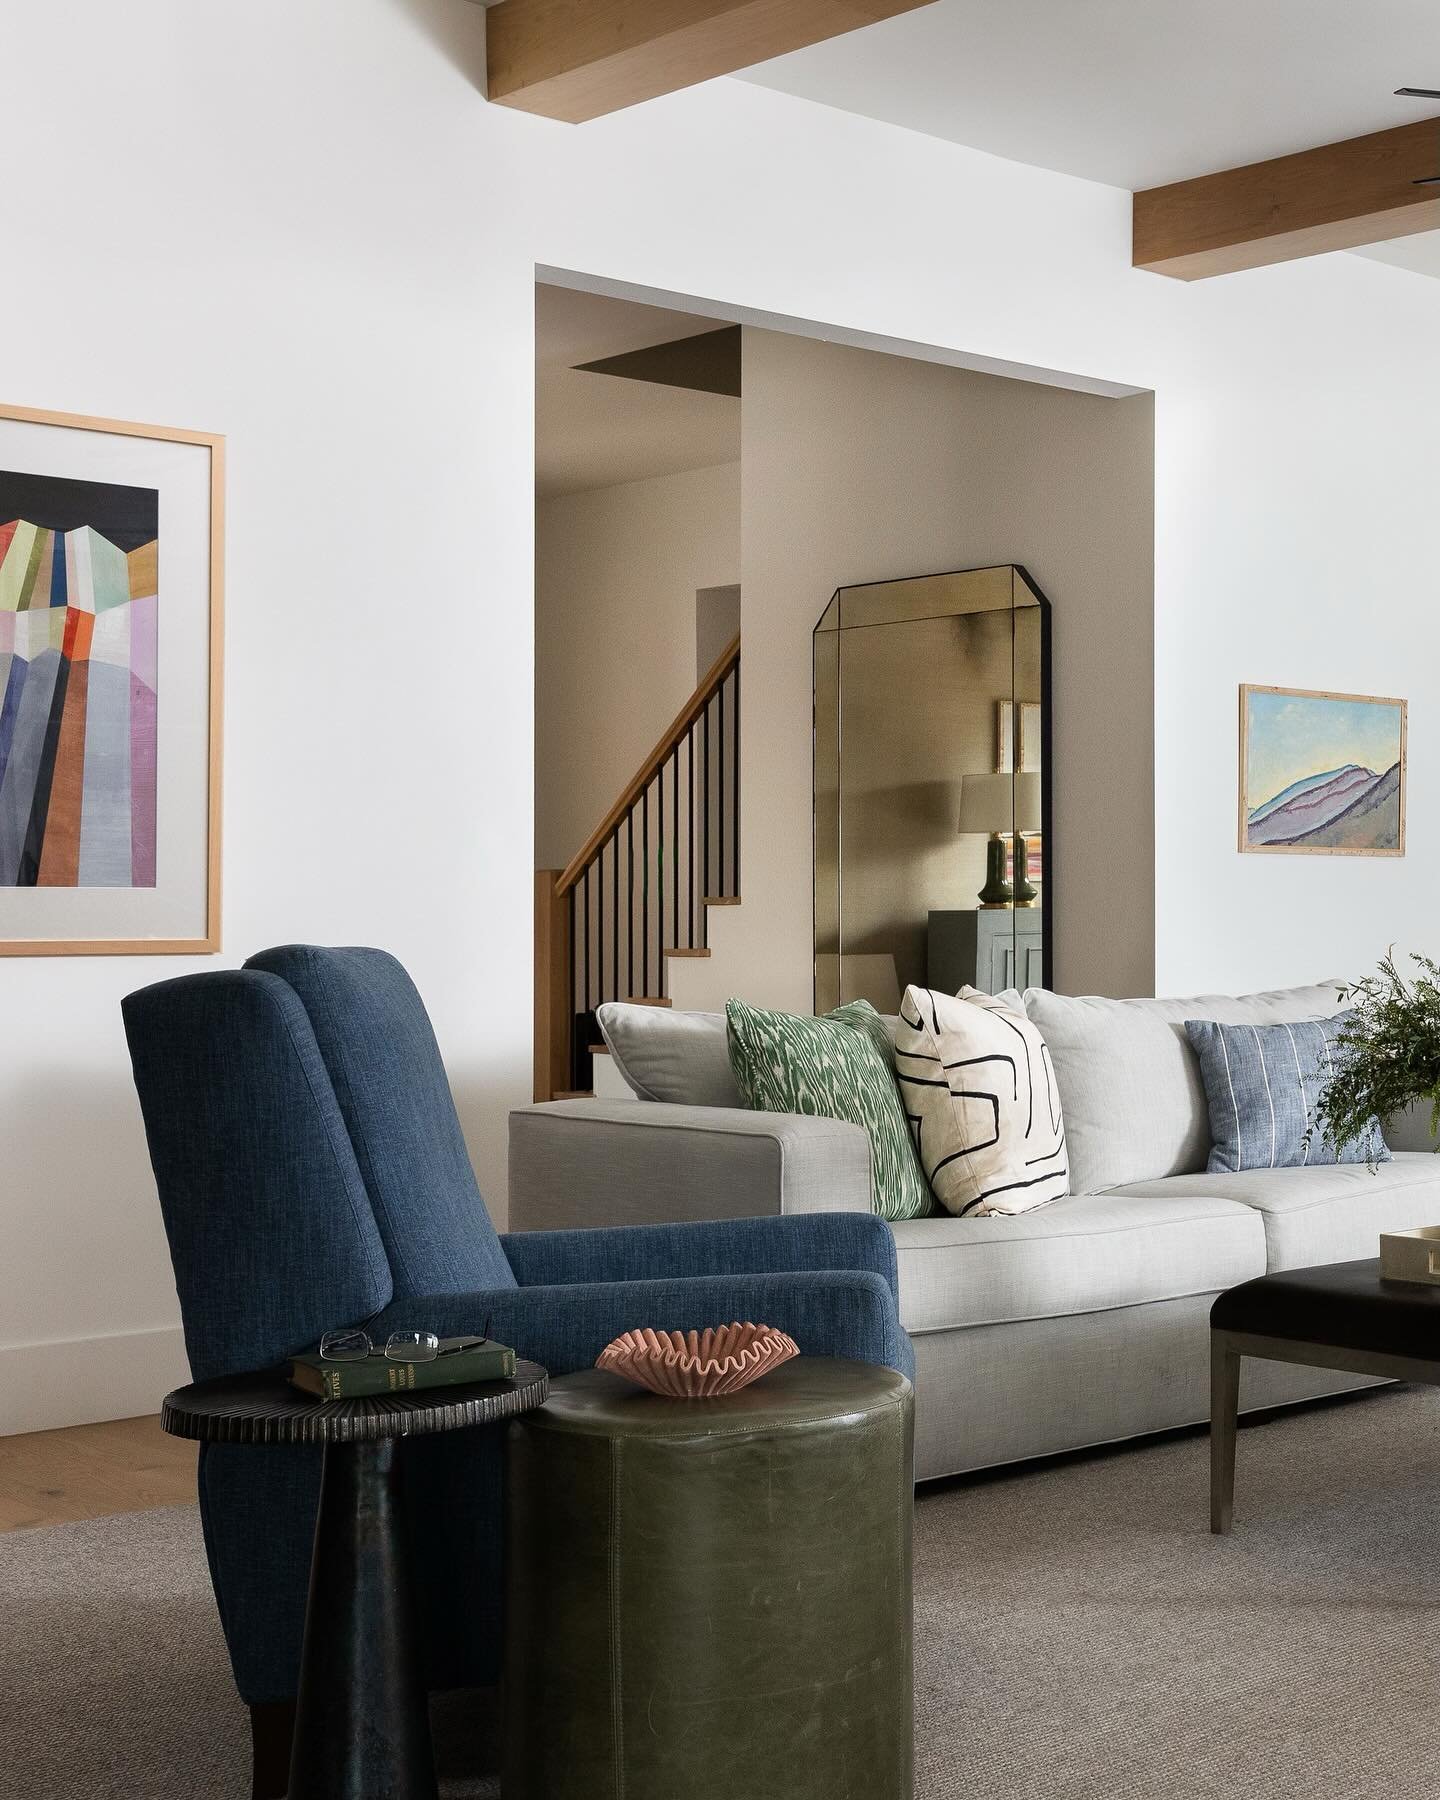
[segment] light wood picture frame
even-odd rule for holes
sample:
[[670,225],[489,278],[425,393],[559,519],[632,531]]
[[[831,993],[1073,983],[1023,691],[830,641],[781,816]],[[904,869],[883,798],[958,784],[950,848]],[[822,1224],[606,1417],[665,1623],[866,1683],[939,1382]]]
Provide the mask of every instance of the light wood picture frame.
[[1239,761],[1237,847],[1244,854],[1398,857],[1405,855],[1406,831],[1408,707],[1405,699],[1242,683],[1239,692]]
[[995,773],[1013,773],[1015,768],[1015,712],[1013,700],[1006,699],[995,701],[996,728]]
[[0,956],[209,954],[221,948],[222,887],[225,439],[207,432],[0,404]]
[[1019,703],[1018,768],[1023,773],[1040,772],[1042,760],[1042,708],[1039,702],[1023,701]]

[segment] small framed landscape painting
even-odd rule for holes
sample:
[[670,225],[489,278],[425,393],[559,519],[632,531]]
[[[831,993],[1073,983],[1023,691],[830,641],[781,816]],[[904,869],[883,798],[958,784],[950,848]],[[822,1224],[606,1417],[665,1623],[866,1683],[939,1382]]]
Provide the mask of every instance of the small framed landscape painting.
[[0,406],[0,955],[151,954],[218,950],[220,893],[220,756],[223,440],[205,434]]
[[1405,700],[1246,685],[1240,689],[1240,774],[1239,849],[1243,852],[1299,854],[1402,856],[1405,849],[1406,708]]

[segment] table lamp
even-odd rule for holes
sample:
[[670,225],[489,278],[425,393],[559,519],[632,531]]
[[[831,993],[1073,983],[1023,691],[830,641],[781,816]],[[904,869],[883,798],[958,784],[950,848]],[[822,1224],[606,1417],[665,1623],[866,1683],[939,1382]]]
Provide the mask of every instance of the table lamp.
[[[977,896],[983,909],[1034,905],[1038,892],[1028,879],[1024,833],[1041,829],[1041,782],[1038,772],[968,774],[963,777],[958,832],[962,835],[988,835],[986,883]],[[1005,876],[1006,836],[1014,837],[1014,889]]]

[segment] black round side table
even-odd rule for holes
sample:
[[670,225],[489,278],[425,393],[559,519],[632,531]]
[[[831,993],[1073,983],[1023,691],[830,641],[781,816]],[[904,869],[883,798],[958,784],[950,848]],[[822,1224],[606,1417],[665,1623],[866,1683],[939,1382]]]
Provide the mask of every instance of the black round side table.
[[288,1800],[435,1800],[437,1791],[422,1668],[413,1577],[406,1545],[399,1451],[401,1438],[502,1422],[543,1404],[550,1385],[545,1369],[521,1360],[515,1379],[349,1401],[320,1401],[290,1386],[281,1370],[227,1377],[186,1386],[166,1396],[160,1417],[164,1431],[182,1438],[215,1443],[257,1445],[323,1444],[323,1472],[308,1595]]

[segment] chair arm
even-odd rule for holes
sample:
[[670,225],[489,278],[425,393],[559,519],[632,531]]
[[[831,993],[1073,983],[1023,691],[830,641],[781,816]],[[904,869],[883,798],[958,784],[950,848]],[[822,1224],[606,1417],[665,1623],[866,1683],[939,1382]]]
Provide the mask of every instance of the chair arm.
[[883,1276],[867,1271],[824,1271],[542,1286],[415,1298],[392,1302],[369,1326],[372,1335],[403,1329],[428,1329],[443,1335],[479,1332],[488,1320],[491,1334],[557,1375],[592,1366],[601,1349],[624,1331],[640,1327],[686,1331],[746,1319],[788,1331],[804,1353],[848,1358],[894,1368],[914,1379],[914,1352],[899,1322],[894,1297]]
[[870,1143],[863,1128],[847,1122],[807,1116],[635,1101],[570,1101],[519,1108],[510,1115],[510,1224],[518,1230],[704,1220],[835,1211],[871,1212]]
[[894,1295],[898,1292],[894,1235],[885,1221],[870,1213],[834,1213],[584,1230],[526,1232],[501,1236],[502,1247],[521,1286],[831,1270],[868,1271],[881,1275]]

